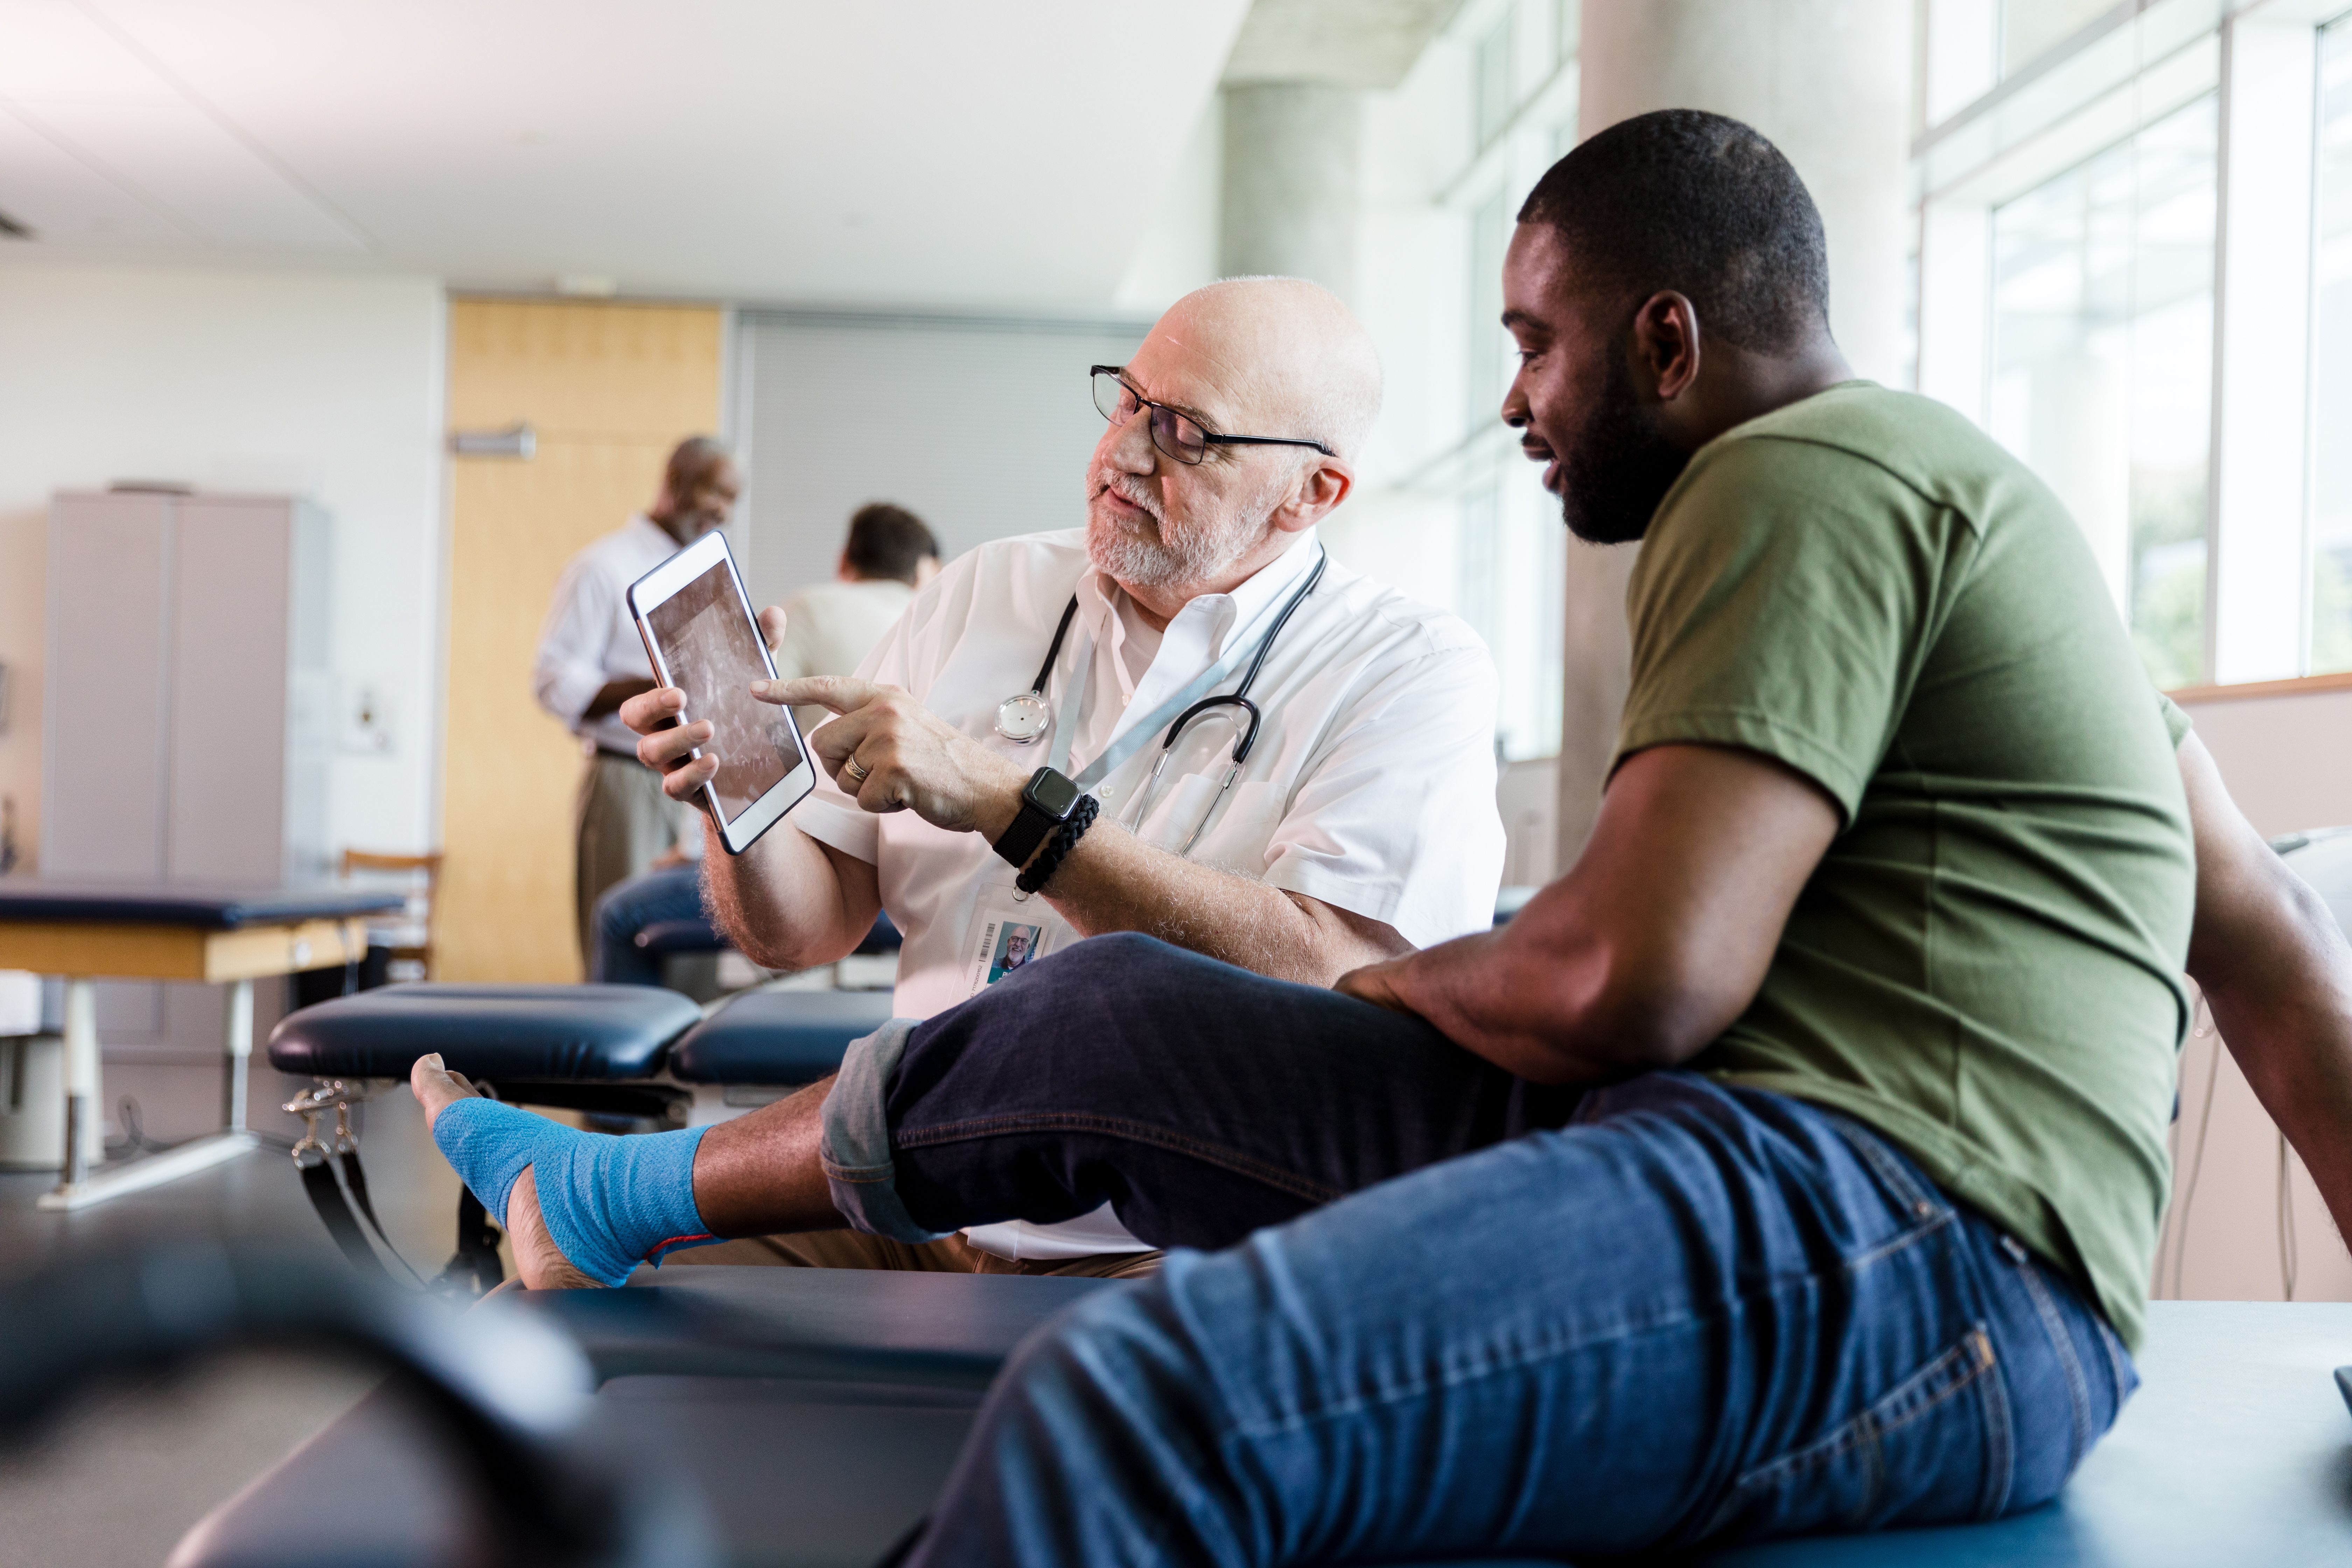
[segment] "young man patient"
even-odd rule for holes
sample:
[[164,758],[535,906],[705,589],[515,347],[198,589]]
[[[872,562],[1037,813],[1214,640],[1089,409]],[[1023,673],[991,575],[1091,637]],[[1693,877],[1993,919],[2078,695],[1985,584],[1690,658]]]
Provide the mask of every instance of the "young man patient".
[[1337,1563],[1499,1553],[1577,1557],[1808,1531],[1991,1519],[2052,1498],[2126,1400],[2168,1174],[2165,1135],[2194,973],[2257,1089],[2350,1225],[2352,962],[2330,919],[2237,816],[2201,749],[2150,689],[2081,535],[2045,486],[1950,409],[1853,379],[1830,336],[1821,220],[1793,169],[1752,129],[1711,114],[1667,110],[1610,128],[1556,164],[1522,208],[1503,284],[1521,366],[1503,407],[1580,538],[1644,543],[1630,584],[1633,683],[1600,823],[1583,857],[1506,928],[1365,965],[1326,990],[1261,976],[1140,935],[1104,935],[1026,966],[969,1003],[858,1043],[835,1080],[708,1132],[595,1139],[480,1100],[428,1061],[413,1080],[457,1168],[515,1222],[527,1279],[617,1273],[682,1238],[849,1226],[911,1243],[969,1225],[1083,1215],[1107,1201],[1135,1236],[1176,1250],[1154,1280],[1090,1299],[1031,1340],[997,1383],[910,1563]]

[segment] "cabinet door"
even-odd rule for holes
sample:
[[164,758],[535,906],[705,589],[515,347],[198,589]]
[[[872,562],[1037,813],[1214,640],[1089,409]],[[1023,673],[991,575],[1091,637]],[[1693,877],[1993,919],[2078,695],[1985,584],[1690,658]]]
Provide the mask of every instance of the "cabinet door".
[[75,494],[58,496],[51,507],[47,570],[47,671],[45,689],[41,861],[44,876],[55,879],[159,879],[166,874],[169,672],[172,498],[152,495]]
[[170,720],[171,786],[166,875],[182,883],[276,885],[282,878],[292,509],[286,500],[200,496],[182,502],[173,556],[173,698]]

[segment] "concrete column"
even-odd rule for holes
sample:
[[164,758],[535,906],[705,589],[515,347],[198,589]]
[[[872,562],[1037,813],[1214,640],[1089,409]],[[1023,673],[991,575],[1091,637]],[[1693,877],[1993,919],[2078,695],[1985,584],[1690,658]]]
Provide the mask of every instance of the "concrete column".
[[[1822,213],[1829,247],[1832,329],[1858,374],[1896,384],[1902,373],[1912,5],[1878,0],[1586,0],[1581,6],[1580,135],[1586,137],[1633,115],[1664,108],[1695,108],[1738,117],[1772,139],[1801,174]],[[1580,854],[1595,817],[1626,689],[1629,658],[1622,595],[1633,551],[1571,546],[1568,568],[1559,849],[1563,868]]]
[[1265,82],[1227,86],[1222,92],[1224,121],[1219,268],[1223,276],[1271,274],[1310,278],[1352,303],[1360,181],[1360,98],[1353,89],[1308,83]]

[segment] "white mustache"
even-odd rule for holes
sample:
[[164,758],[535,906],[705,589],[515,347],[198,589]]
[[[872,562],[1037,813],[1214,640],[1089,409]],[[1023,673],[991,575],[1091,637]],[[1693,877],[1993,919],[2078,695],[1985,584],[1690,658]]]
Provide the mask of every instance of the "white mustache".
[[1115,493],[1150,515],[1158,526],[1164,530],[1166,519],[1158,498],[1130,476],[1115,474],[1105,479],[1103,489]]

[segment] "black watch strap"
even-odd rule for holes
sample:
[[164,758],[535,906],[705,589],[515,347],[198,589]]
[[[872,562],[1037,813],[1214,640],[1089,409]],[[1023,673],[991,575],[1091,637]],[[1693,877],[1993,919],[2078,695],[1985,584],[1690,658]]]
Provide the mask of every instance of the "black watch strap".
[[1021,811],[992,847],[997,854],[1014,868],[1024,867],[1047,836],[1067,820],[1082,795],[1075,783],[1050,767],[1040,767],[1023,792]]

